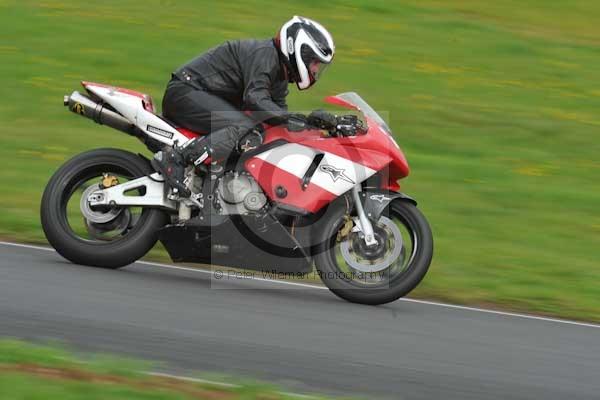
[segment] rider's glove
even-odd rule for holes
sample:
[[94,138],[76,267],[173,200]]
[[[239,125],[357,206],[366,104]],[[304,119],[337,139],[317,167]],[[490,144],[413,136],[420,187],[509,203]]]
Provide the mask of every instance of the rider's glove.
[[322,129],[330,130],[335,128],[337,124],[337,117],[334,115],[324,110],[315,110],[308,116],[307,120],[308,124],[316,127]]
[[307,118],[305,115],[301,114],[291,114],[288,116],[287,123],[287,127],[289,131],[296,132],[302,131],[306,129],[307,129]]

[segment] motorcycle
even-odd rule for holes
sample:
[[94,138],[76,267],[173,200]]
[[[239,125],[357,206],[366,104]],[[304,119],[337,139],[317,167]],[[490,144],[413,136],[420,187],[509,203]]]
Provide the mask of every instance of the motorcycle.
[[[398,180],[409,175],[408,163],[385,121],[357,93],[349,92],[325,98],[326,102],[349,109],[350,114],[336,117],[336,123],[329,126],[307,126],[301,129],[265,125],[262,131],[255,130],[240,139],[236,151],[225,161],[208,161],[187,168],[185,183],[193,195],[183,199],[169,189],[146,157],[119,149],[105,148],[84,152],[69,160],[56,171],[48,183],[41,202],[41,222],[48,242],[64,257],[76,264],[117,269],[139,260],[160,240],[174,261],[210,264],[281,274],[303,275],[315,270],[326,286],[338,296],[351,302],[374,305],[388,303],[406,295],[422,281],[432,260],[433,244],[431,229],[414,199],[400,192]],[[64,104],[70,111],[140,139],[153,154],[166,146],[182,146],[202,134],[184,129],[156,113],[151,97],[140,92],[84,80],[85,93],[76,92],[64,97]]]

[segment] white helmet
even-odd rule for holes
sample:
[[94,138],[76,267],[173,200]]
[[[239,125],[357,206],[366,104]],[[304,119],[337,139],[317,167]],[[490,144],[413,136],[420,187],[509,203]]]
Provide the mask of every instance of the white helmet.
[[316,82],[333,59],[335,48],[332,36],[323,26],[312,20],[298,16],[295,16],[283,25],[277,37],[280,51],[284,57],[292,81],[296,82],[299,89],[303,90],[308,88]]

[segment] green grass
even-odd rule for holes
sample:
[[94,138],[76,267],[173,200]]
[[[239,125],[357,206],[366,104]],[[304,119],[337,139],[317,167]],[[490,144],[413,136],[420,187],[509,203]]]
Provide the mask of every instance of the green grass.
[[[122,399],[173,400],[196,399],[249,400],[276,400],[297,399],[297,396],[286,394],[281,389],[269,384],[254,381],[219,377],[220,381],[203,380],[202,382],[192,382],[169,378],[151,376],[143,372],[149,370],[147,362],[125,360],[109,356],[74,354],[61,346],[38,345],[15,340],[0,339],[0,398],[4,400],[69,399],[92,399],[113,400]],[[314,396],[310,398],[325,400],[325,397]],[[228,386],[217,383],[226,383]]]
[[328,27],[338,41],[335,64],[312,91],[290,94],[291,108],[306,111],[321,106],[321,98],[333,93],[355,89],[378,110],[389,112],[391,126],[413,169],[410,177],[403,182],[403,191],[418,199],[433,228],[437,249],[430,274],[414,295],[468,304],[482,304],[600,322],[600,164],[600,31],[596,26],[600,15],[600,3],[586,0],[552,1],[545,0],[486,2],[470,0],[348,1],[258,1],[230,2],[171,1],[109,1],[97,2],[0,0],[0,85],[3,94],[0,103],[0,183],[0,236],[29,241],[44,241],[37,214],[42,190],[51,174],[65,159],[86,149],[110,145],[140,151],[142,147],[132,139],[69,113],[61,106],[62,95],[78,89],[79,79],[107,82],[145,91],[160,99],[171,70],[224,39],[270,36],[284,20],[296,13],[315,18]]

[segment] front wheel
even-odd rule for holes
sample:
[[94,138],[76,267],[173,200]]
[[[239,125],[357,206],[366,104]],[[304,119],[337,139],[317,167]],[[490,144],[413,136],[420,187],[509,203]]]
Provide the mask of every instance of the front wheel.
[[388,303],[403,297],[416,287],[424,277],[430,265],[433,253],[433,240],[431,230],[427,221],[421,212],[411,203],[397,198],[390,203],[377,222],[373,222],[374,234],[378,244],[371,247],[366,246],[360,232],[351,231],[352,221],[345,214],[345,210],[341,209],[332,216],[327,228],[322,231],[320,241],[324,245],[315,258],[315,264],[321,278],[331,291],[340,297],[350,302],[373,305]]
[[87,200],[93,191],[147,175],[154,172],[149,164],[139,156],[126,151],[115,149],[99,149],[83,153],[66,162],[52,177],[46,186],[41,203],[41,221],[44,232],[49,242],[63,257],[77,264],[108,268],[119,268],[134,262],[146,254],[156,243],[158,236],[158,230],[168,222],[166,214],[162,210],[137,207],[119,207],[107,209],[92,209]]

